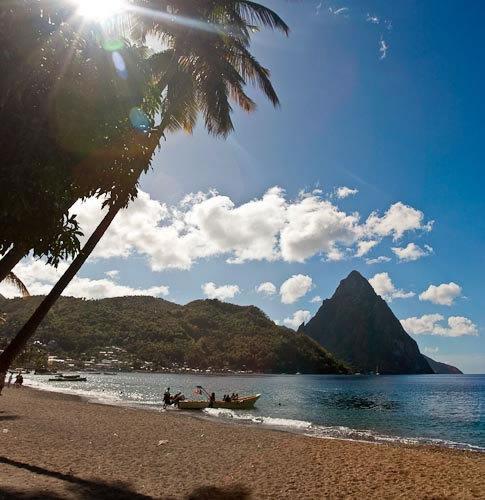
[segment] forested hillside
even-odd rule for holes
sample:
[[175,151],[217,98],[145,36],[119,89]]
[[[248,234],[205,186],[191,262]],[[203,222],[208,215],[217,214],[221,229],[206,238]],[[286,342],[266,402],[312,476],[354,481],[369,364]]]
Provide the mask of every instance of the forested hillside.
[[[197,300],[183,306],[162,299],[151,297],[125,297],[95,300],[86,300],[62,296],[39,328],[34,340],[38,340],[59,354],[79,359],[93,354],[106,346],[116,346],[124,349],[138,359],[154,363],[155,367],[169,366],[173,363],[186,364],[191,368],[240,369],[280,373],[346,373],[345,366],[307,336],[277,325],[255,306],[239,306],[214,300]],[[0,313],[6,313],[6,323],[0,323],[0,342],[4,344],[22,325],[43,297],[32,297],[25,299],[0,299]]]

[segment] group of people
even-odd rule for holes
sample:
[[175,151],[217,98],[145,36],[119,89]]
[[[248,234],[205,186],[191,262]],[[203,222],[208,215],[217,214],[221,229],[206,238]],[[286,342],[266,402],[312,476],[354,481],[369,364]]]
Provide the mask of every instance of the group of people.
[[[178,406],[179,401],[185,401],[185,396],[180,392],[178,392],[173,396],[170,391],[170,387],[167,387],[163,395],[163,406],[164,410],[167,406]],[[230,395],[228,394],[224,394],[222,401],[229,403],[235,401],[239,401],[239,394],[234,392]],[[216,396],[213,391],[210,395],[204,391],[209,398],[209,407],[213,407],[213,406],[216,401]],[[202,394],[202,388],[198,387],[194,392],[194,394]]]
[[236,401],[240,398],[239,397],[237,393],[233,393],[230,395],[228,394],[223,396],[223,401],[225,402],[229,402]]
[[[20,372],[16,375],[14,385],[16,387],[21,387],[23,384],[23,376],[21,372]],[[14,372],[10,372],[7,380],[5,385],[9,388],[12,383],[13,377],[14,376]]]
[[169,388],[168,386],[163,395],[163,408],[165,408],[168,406],[173,405],[178,406],[178,402],[181,401],[185,400],[185,396],[180,392],[178,392],[174,395],[172,396],[170,392],[170,386]]

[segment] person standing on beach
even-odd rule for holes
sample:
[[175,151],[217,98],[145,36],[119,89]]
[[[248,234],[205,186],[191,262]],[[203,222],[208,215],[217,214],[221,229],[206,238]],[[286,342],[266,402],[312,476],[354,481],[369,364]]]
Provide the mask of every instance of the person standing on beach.
[[7,387],[10,387],[13,377],[13,372],[10,372],[9,377],[7,383]]
[[165,408],[171,404],[170,387],[168,387],[164,393],[163,398],[163,408]]

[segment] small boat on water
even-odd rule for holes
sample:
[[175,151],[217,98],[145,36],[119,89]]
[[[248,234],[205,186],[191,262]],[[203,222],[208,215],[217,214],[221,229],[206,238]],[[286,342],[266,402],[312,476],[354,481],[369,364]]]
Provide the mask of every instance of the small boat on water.
[[[217,400],[213,403],[212,408],[220,408],[238,410],[245,410],[252,409],[257,401],[260,397],[260,393],[252,396],[240,397],[236,400],[228,401]],[[199,410],[204,409],[209,407],[209,401],[193,400],[185,400],[177,402],[180,409],[191,410]]]
[[237,399],[231,399],[230,401],[218,400],[213,401],[212,405],[210,405],[210,394],[202,387],[197,385],[198,393],[200,394],[205,393],[209,400],[180,400],[177,402],[179,409],[190,410],[199,410],[211,407],[219,409],[245,410],[252,409],[259,398],[260,398],[261,394],[247,396],[237,397]]
[[60,374],[53,378],[49,378],[48,381],[51,382],[72,382],[74,381],[79,382],[83,382],[87,381],[87,377],[82,377],[79,375],[66,375]]

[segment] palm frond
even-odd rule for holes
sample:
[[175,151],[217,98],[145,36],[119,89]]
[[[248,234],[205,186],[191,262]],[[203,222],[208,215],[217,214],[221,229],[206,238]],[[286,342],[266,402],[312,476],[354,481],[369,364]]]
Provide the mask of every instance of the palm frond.
[[258,24],[273,29],[279,30],[288,35],[290,30],[288,26],[279,15],[270,9],[258,3],[247,0],[236,0],[236,5],[239,9],[242,15],[249,23]]
[[9,272],[5,278],[4,281],[14,286],[21,293],[22,297],[28,297],[31,295],[30,294],[27,288],[24,284],[13,272]]

